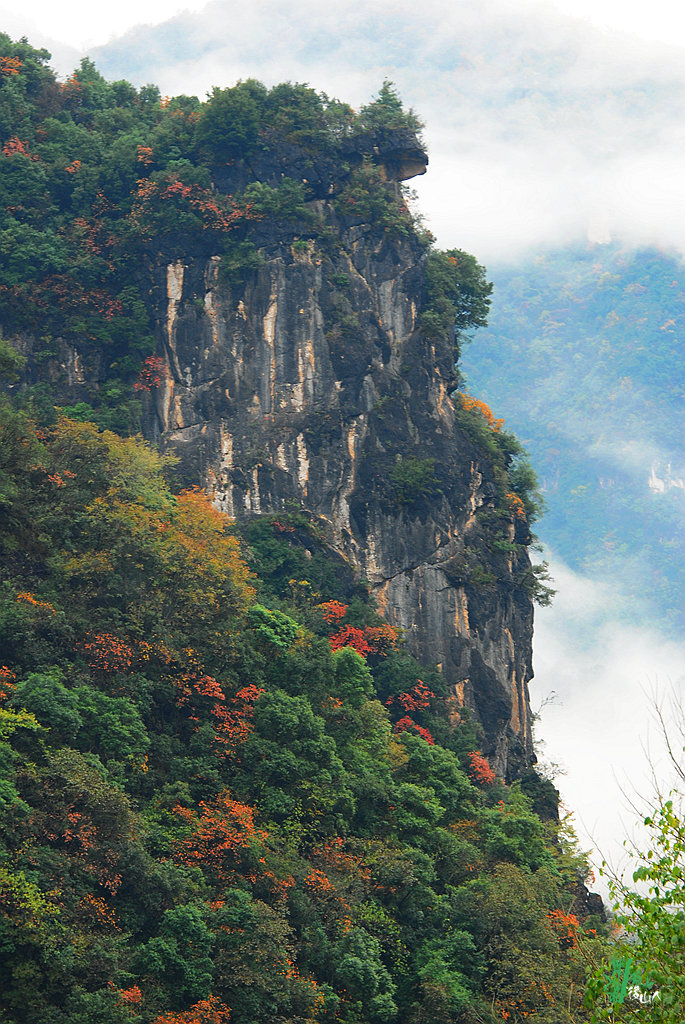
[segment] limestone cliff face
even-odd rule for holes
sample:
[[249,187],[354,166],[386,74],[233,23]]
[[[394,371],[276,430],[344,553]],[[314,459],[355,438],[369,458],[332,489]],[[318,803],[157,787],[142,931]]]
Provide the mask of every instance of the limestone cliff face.
[[[453,714],[464,704],[474,711],[486,731],[486,748],[498,772],[509,777],[533,759],[527,685],[531,672],[532,605],[528,594],[515,583],[528,560],[491,553],[489,515],[497,495],[492,470],[467,435],[460,430],[450,388],[454,386],[453,339],[427,341],[417,328],[425,287],[422,248],[414,236],[391,236],[362,222],[339,219],[328,199],[311,203],[320,221],[316,235],[293,246],[265,232],[259,243],[264,265],[237,289],[221,279],[218,257],[180,259],[155,268],[152,296],[159,347],[167,366],[167,380],[147,398],[146,433],[177,453],[187,481],[201,479],[219,507],[236,518],[261,515],[299,504],[326,523],[330,541],[368,582],[386,619],[404,631],[411,651],[419,660],[439,666],[454,693]],[[389,474],[406,459],[431,460],[440,487],[429,494],[399,494]]]

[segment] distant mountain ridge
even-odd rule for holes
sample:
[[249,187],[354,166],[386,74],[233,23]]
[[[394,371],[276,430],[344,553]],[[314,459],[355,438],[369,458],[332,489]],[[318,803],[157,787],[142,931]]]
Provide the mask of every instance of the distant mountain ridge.
[[685,322],[685,267],[678,255],[653,249],[634,249],[614,244],[544,252],[522,265],[494,267],[495,289],[489,326],[464,353],[463,368],[469,382],[524,440],[541,480],[549,509],[540,526],[541,539],[573,569],[614,579],[625,592],[624,616],[649,611],[668,628],[678,631],[683,626],[682,594],[685,583],[685,498],[681,484],[685,473],[685,367],[682,351]]

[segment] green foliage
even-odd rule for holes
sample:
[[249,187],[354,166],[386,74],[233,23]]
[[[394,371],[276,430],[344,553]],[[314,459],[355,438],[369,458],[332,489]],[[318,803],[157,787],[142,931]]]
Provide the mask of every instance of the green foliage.
[[18,375],[17,371],[21,370],[25,364],[25,358],[19,353],[0,335],[0,379],[5,379],[11,381],[16,380]]
[[356,126],[364,131],[379,133],[390,131],[406,130],[418,134],[425,125],[412,110],[406,111],[393,83],[386,79],[383,83],[376,98],[368,104],[361,108]]
[[434,458],[421,459],[411,456],[400,459],[391,469],[388,477],[392,490],[393,499],[398,505],[411,507],[435,496],[442,491],[435,473]]
[[[0,941],[9,972],[0,1003],[12,1024],[123,1020],[121,1007],[145,1024],[165,1013],[182,1013],[211,995],[230,1007],[234,1024],[267,1024],[276,1018],[387,1022],[477,1019],[492,1005],[534,1007],[540,1021],[551,1020],[544,985],[561,1006],[563,986],[575,985],[575,962],[551,933],[548,914],[571,897],[578,873],[558,856],[557,841],[516,789],[474,787],[463,770],[477,742],[471,726],[449,724],[442,678],[397,651],[365,660],[348,646],[332,651],[317,597],[303,600],[288,574],[327,559],[320,529],[301,512],[248,525],[252,553],[271,579],[270,604],[258,602],[226,521],[198,491],[172,495],[164,479],[167,462],[137,439],[121,439],[90,424],[61,419],[38,437],[27,417],[4,403],[1,407],[3,517],[0,542],[10,557],[0,591],[0,819]],[[394,733],[387,707],[413,692],[419,678],[433,697],[414,716],[438,740],[432,744],[415,732]],[[328,565],[329,600],[351,599],[348,623],[361,629],[382,622],[364,597],[334,589],[342,579],[337,562]],[[299,560],[297,535],[314,555]]]
[[455,341],[455,363],[459,358],[462,338],[468,330],[486,325],[493,284],[487,282],[485,269],[469,254],[457,249],[445,251],[430,250],[426,258],[426,300],[420,319],[420,328],[427,338],[437,338],[453,332]]
[[[682,635],[685,554],[682,491],[665,481],[681,478],[682,451],[676,440],[684,430],[679,324],[685,314],[685,271],[679,255],[649,248],[632,249],[613,244],[541,252],[515,265],[490,268],[495,284],[489,328],[479,333],[478,344],[465,350],[461,366],[473,389],[500,411],[525,443],[544,487],[547,510],[541,537],[573,570],[617,583],[612,613],[631,623],[655,619],[676,638]],[[652,470],[666,484],[663,493],[646,487]],[[648,573],[650,586],[635,586]]]
[[265,87],[257,81],[251,79],[226,89],[214,88],[198,122],[196,136],[198,145],[206,150],[210,160],[222,163],[247,156],[255,149],[258,143],[260,126],[263,116],[267,93]]
[[672,791],[643,821],[648,830],[648,846],[634,850],[632,858],[632,884],[608,872],[610,893],[613,899],[618,938],[607,950],[603,959],[595,968],[586,997],[592,1009],[592,1021],[622,1022],[634,1019],[639,1007],[656,1024],[680,1020],[685,1012],[685,981],[683,957],[683,937],[685,926],[685,824],[683,820],[680,794]]
[[370,158],[365,158],[363,164],[350,174],[349,181],[336,197],[333,206],[341,216],[372,223],[376,227],[392,236],[409,236],[413,230],[412,218],[400,193],[394,183],[384,181],[381,171]]

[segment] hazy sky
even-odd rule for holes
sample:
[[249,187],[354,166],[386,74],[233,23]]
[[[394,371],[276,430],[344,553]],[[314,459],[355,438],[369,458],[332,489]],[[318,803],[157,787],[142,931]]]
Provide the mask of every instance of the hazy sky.
[[[211,87],[254,76],[270,84],[285,80],[303,81],[357,105],[369,100],[386,76],[396,83],[403,98],[425,119],[430,173],[414,181],[427,222],[441,245],[468,249],[485,262],[517,257],[532,248],[584,237],[597,241],[619,236],[685,250],[685,60],[685,11],[670,0],[654,0],[648,6],[635,0],[511,0],[422,0],[330,0],[324,5],[318,0],[259,0],[237,9],[233,0],[171,0],[126,0],[112,5],[27,0],[19,7],[0,0],[5,30],[52,49],[57,70],[67,74],[87,47],[108,78],[125,77],[139,85],[155,81],[165,94],[206,94]],[[121,42],[107,42],[129,31]]]
[[[653,790],[650,761],[662,783],[672,777],[654,714],[654,698],[666,699],[675,692],[681,700],[685,687],[685,645],[663,639],[657,623],[625,623],[611,612],[621,602],[610,582],[575,573],[548,552],[558,593],[550,607],[536,611],[534,646],[535,679],[532,688],[532,706],[535,711],[555,693],[556,697],[543,708],[535,734],[541,741],[541,759],[558,765],[562,773],[556,779],[566,808],[574,813],[582,845],[595,848],[594,864],[599,867],[604,856],[615,867],[626,860],[622,844],[625,837],[635,834],[637,816],[628,801],[633,800],[646,812],[652,809]],[[671,724],[675,750],[679,749],[677,729]]]
[[[5,30],[33,36],[38,32],[78,50],[101,44],[139,24],[154,24],[168,19],[183,11],[200,11],[206,4],[206,0],[120,0],[113,4],[95,4],[90,0],[63,0],[58,5],[51,0],[23,0],[20,6],[3,1],[0,5],[0,13]],[[671,0],[594,0],[541,0],[573,17],[586,20],[598,26],[631,33],[645,39],[685,46],[685,8]],[[511,7],[520,6],[517,0],[509,0]]]

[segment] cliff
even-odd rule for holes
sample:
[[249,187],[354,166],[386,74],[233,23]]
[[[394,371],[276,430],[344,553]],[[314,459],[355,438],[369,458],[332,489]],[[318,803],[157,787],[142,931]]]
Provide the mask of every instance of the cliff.
[[[257,240],[262,266],[237,288],[219,274],[219,256],[180,258],[154,269],[153,300],[158,348],[165,361],[164,381],[148,395],[144,432],[180,457],[185,482],[201,480],[219,507],[237,518],[263,515],[294,507],[306,508],[326,525],[328,539],[369,583],[383,616],[404,632],[409,649],[418,660],[439,666],[454,694],[453,715],[464,705],[473,710],[485,730],[486,748],[498,773],[509,778],[533,759],[527,684],[531,676],[532,605],[529,594],[516,583],[528,565],[527,554],[496,555],[491,548],[497,530],[487,522],[498,495],[491,465],[461,426],[450,390],[455,387],[454,342],[451,331],[427,341],[419,328],[419,315],[426,302],[425,251],[414,233],[393,233],[353,216],[339,216],[332,199],[310,201],[317,229],[300,223],[297,242],[285,241],[277,228],[259,227]],[[426,161],[415,143],[393,148],[411,154],[412,165],[378,156],[388,176],[424,171]],[[509,516],[508,539],[526,532]],[[432,483],[409,479],[424,468]],[[473,559],[490,571],[471,572]],[[335,191],[332,182],[319,191]]]

